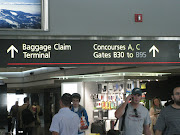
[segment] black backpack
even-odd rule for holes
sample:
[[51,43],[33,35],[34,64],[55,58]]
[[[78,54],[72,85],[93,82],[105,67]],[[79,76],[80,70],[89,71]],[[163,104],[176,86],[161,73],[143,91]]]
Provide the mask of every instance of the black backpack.
[[119,130],[109,130],[107,133],[107,135],[120,135],[120,134]]
[[28,104],[27,108],[22,111],[22,121],[24,125],[27,125],[33,122],[34,120],[35,122],[35,118],[33,113],[28,109],[29,105]]
[[105,128],[105,122],[102,120],[97,120],[91,124],[91,133],[96,133],[105,134],[106,133]]

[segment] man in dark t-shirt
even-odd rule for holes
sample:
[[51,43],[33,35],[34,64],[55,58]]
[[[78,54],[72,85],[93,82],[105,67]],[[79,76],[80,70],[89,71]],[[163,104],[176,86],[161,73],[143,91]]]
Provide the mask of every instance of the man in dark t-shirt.
[[10,112],[11,117],[12,115],[12,126],[11,131],[15,130],[14,129],[15,124],[16,126],[16,130],[19,130],[17,129],[18,127],[18,119],[17,121],[18,115],[18,110],[19,106],[18,105],[18,101],[17,101],[16,100],[15,105],[12,106]]
[[174,88],[172,95],[172,99],[174,100],[174,104],[170,105],[166,107],[161,111],[155,126],[155,131],[156,129],[155,135],[180,135],[180,87],[175,87],[177,88]]

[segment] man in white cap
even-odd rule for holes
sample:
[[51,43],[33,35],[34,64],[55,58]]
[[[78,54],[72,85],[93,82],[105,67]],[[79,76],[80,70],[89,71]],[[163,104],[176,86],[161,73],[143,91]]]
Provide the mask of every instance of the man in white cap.
[[123,128],[124,134],[122,135],[142,135],[143,132],[143,130],[145,135],[151,135],[150,128],[150,124],[151,122],[149,114],[148,109],[144,107],[144,106],[140,104],[140,101],[142,97],[142,93],[141,89],[137,88],[135,88],[132,90],[132,94],[127,96],[124,103],[117,109],[115,113],[115,117],[119,119],[122,119],[122,117],[125,111],[126,105],[127,107],[125,118],[125,120]]

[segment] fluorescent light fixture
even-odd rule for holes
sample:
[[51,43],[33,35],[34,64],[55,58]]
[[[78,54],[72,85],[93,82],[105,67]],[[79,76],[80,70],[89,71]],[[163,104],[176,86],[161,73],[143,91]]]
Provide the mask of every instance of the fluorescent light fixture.
[[81,79],[94,78],[98,78],[111,77],[126,76],[142,76],[140,77],[145,76],[152,76],[150,77],[157,76],[161,76],[170,74],[172,73],[144,73],[146,72],[142,73],[143,72],[139,73],[141,72],[120,72],[116,73],[110,73],[98,74],[94,74],[80,75],[64,76],[54,76],[50,78],[62,80],[69,79]]
[[0,75],[0,80],[7,79],[9,78],[1,76]]

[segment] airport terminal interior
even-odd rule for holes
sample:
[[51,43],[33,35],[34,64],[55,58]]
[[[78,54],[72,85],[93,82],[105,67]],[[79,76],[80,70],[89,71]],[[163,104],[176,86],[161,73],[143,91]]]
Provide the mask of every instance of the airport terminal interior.
[[[151,100],[155,97],[159,97],[163,105],[167,102],[171,102],[171,91],[176,86],[180,86],[180,32],[179,28],[180,20],[179,14],[180,10],[180,0],[171,1],[167,0],[160,0],[156,1],[150,0],[146,1],[138,0],[116,0],[112,1],[106,0],[4,0],[0,0],[0,76],[0,135],[11,134],[22,134],[21,130],[17,132],[15,127],[12,132],[9,129],[11,125],[11,119],[10,110],[17,100],[20,107],[25,97],[29,97],[31,106],[39,106],[42,113],[39,117],[39,121],[33,131],[33,135],[51,135],[49,128],[53,117],[60,109],[59,101],[61,96],[65,93],[79,93],[81,96],[80,104],[86,108],[90,124],[89,128],[85,131],[85,135],[100,135],[94,133],[91,128],[93,123],[101,120],[105,126],[101,134],[104,135],[114,126],[112,126],[116,119],[114,114],[119,105],[123,103],[126,97],[131,93],[133,88],[140,87],[143,93],[141,102],[149,111],[151,104]],[[118,130],[118,126],[116,126],[114,130]]]
[[[160,97],[162,101],[162,104],[171,99],[170,94],[171,89],[172,90],[173,86],[179,83],[179,75],[180,71],[179,66],[139,66],[135,67],[129,66],[81,66],[77,67],[14,67],[0,68],[1,86],[1,106],[3,110],[7,110],[9,114],[12,105],[13,106],[17,100],[21,106],[23,104],[23,100],[26,96],[30,97],[31,103],[36,102],[41,107],[43,114],[40,118],[41,124],[34,130],[34,134],[40,135],[51,134],[49,131],[49,127],[53,116],[55,114],[59,111],[59,102],[60,96],[64,93],[80,93],[82,97],[80,104],[86,108],[89,118],[90,125],[95,121],[101,119],[106,122],[106,131],[110,130],[110,125],[111,121],[115,121],[114,113],[118,105],[122,103],[125,97],[131,93],[132,88],[138,87],[143,90],[143,98],[142,102],[148,109],[150,106],[150,100],[154,97]],[[5,125],[7,131],[7,118],[3,118],[5,119],[1,119],[1,126]],[[86,132],[87,135],[91,134],[91,125]],[[16,134],[15,128],[13,133]]]

